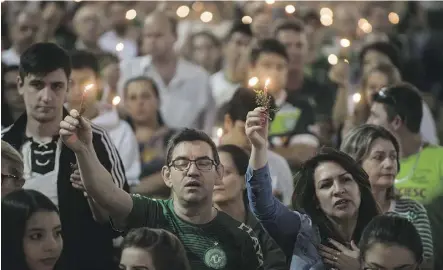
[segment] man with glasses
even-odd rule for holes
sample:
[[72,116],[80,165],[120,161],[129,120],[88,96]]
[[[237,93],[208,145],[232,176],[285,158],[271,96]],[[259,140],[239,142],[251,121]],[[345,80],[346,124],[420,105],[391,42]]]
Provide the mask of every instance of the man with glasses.
[[262,269],[263,255],[257,239],[250,228],[222,212],[218,212],[212,205],[212,194],[214,184],[223,178],[223,169],[214,143],[209,136],[202,132],[191,129],[185,129],[171,138],[167,150],[166,164],[162,169],[162,175],[166,185],[172,189],[172,200],[156,200],[138,195],[130,195],[112,184],[112,177],[101,165],[97,160],[96,153],[91,146],[91,128],[89,123],[80,116],[76,110],[72,110],[70,114],[60,124],[60,133],[65,144],[75,152],[85,188],[88,194],[92,198],[107,211],[112,219],[114,226],[126,231],[133,228],[145,227],[165,229],[175,234],[185,246],[192,269],[197,270],[222,269],[226,270],[243,269]]
[[[375,94],[368,123],[380,125],[391,131],[397,138],[401,147],[400,171],[395,182],[395,186],[401,195],[412,198],[423,204],[427,210],[431,225],[434,239],[440,239],[443,232],[443,184],[443,147],[430,144],[424,141],[420,133],[420,128],[422,117],[422,99],[417,89],[413,85],[403,83],[382,89],[379,93]],[[443,254],[443,241],[434,241],[434,254]],[[435,256],[435,269],[443,269],[443,256]]]

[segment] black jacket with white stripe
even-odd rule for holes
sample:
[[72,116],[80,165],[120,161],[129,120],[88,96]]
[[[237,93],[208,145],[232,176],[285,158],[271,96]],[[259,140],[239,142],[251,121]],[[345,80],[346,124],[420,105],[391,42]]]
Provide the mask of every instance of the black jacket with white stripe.
[[[112,239],[117,236],[109,224],[101,225],[94,221],[89,205],[82,192],[73,188],[70,182],[70,176],[72,172],[71,164],[75,164],[76,160],[75,153],[63,144],[62,145],[57,183],[57,191],[62,229],[62,233],[64,245],[60,263],[61,269],[76,270],[99,270],[118,269],[118,265],[113,260],[113,246]],[[126,181],[124,169],[122,162],[118,153],[109,136],[105,130],[93,124],[92,126],[93,134],[93,144],[98,157],[101,163],[111,174],[116,185],[121,188],[128,191],[129,187]],[[11,126],[2,131],[2,139],[10,144],[20,152],[26,137],[26,129],[27,117],[25,113]],[[65,117],[68,112],[64,109],[63,113]]]

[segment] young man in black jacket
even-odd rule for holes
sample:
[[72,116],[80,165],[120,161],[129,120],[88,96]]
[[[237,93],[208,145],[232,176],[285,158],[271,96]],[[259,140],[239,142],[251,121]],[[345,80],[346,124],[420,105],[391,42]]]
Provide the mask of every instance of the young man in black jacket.
[[[84,196],[83,192],[72,187],[70,180],[72,165],[76,163],[76,155],[62,143],[58,134],[60,121],[68,114],[63,106],[69,87],[69,81],[71,70],[71,63],[69,55],[63,49],[52,43],[36,43],[30,47],[21,55],[19,73],[17,81],[20,94],[24,97],[27,112],[17,119],[13,124],[2,131],[2,139],[10,144],[23,155],[25,184],[23,188],[39,190],[59,206],[62,228],[64,246],[60,262],[62,269],[82,270],[117,269],[118,265],[113,260],[113,248],[112,239],[117,236],[109,225],[101,225],[95,221],[93,215],[94,209],[99,209],[93,200]],[[92,125],[93,135],[92,142],[100,162],[112,176],[112,180],[118,188],[128,190],[123,165],[119,156],[107,133],[100,127]]]

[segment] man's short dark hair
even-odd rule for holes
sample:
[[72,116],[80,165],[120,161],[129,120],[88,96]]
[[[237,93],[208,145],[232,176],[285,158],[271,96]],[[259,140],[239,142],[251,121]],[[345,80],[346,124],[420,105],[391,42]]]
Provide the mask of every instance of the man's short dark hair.
[[291,19],[285,19],[279,22],[276,26],[274,31],[275,37],[280,31],[289,30],[293,31],[297,33],[301,33],[304,32],[304,26],[302,21],[298,19],[293,18]]
[[302,19],[305,24],[306,24],[314,20],[316,25],[320,25],[321,24],[320,17],[319,13],[314,9],[309,9],[302,15]]
[[389,121],[394,121],[395,116],[399,116],[409,131],[415,133],[419,133],[423,114],[423,101],[419,90],[414,86],[408,83],[400,83],[382,89],[379,93],[374,96],[374,102],[376,102],[384,104]]
[[213,153],[215,163],[220,165],[220,159],[217,150],[217,148],[214,142],[205,132],[201,131],[195,129],[185,128],[174,135],[169,141],[167,146],[166,165],[171,164],[172,160],[173,151],[177,145],[183,142],[188,142],[201,141],[205,142],[209,144]]
[[254,47],[251,51],[250,58],[250,62],[251,64],[255,64],[260,55],[264,53],[273,53],[281,56],[288,61],[289,61],[289,59],[285,46],[277,40],[275,39],[263,39],[258,43],[256,47]]
[[46,42],[42,42],[40,43],[36,43],[32,45],[21,54],[20,58],[19,75],[22,80],[23,81],[26,76],[30,74],[40,76],[44,76],[58,69],[62,69],[65,73],[66,77],[69,79],[71,72],[71,60],[69,54],[62,48],[54,43]]
[[96,55],[97,58],[99,63],[99,67],[101,71],[109,65],[112,64],[119,64],[120,62],[119,58],[115,54],[108,52],[104,52]]
[[225,39],[226,42],[228,42],[235,33],[240,33],[247,36],[252,37],[253,35],[250,25],[251,24],[245,24],[240,21],[236,21],[238,22],[234,22],[228,34]]
[[[249,111],[253,111],[257,106],[256,99],[256,93],[252,89],[244,88],[240,87],[236,92],[232,98],[227,104],[225,108],[224,113],[229,115],[232,121],[246,121],[247,115]],[[276,108],[274,97],[270,96],[271,100],[271,107],[272,109],[269,117],[274,120],[275,112],[274,108]]]
[[401,70],[402,66],[401,64],[400,53],[399,49],[394,45],[393,44],[388,42],[380,41],[381,42],[377,42],[371,43],[363,47],[360,52],[359,56],[360,66],[364,65],[363,61],[366,54],[370,51],[375,51],[385,55],[388,57],[394,66]]
[[93,53],[85,50],[74,50],[70,52],[72,64],[72,69],[90,69],[94,72],[96,76],[99,76],[100,72],[99,64],[97,56]]

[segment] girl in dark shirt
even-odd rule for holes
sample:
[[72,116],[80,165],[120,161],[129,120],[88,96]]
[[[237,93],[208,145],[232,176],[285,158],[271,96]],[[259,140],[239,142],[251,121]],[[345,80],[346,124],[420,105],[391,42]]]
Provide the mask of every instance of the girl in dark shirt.
[[8,269],[33,270],[51,270],[60,269],[55,267],[61,254],[63,246],[63,241],[61,231],[61,224],[58,210],[52,201],[40,192],[32,190],[19,190],[6,195],[2,200],[1,206],[2,230],[2,246],[3,244],[1,269]]

